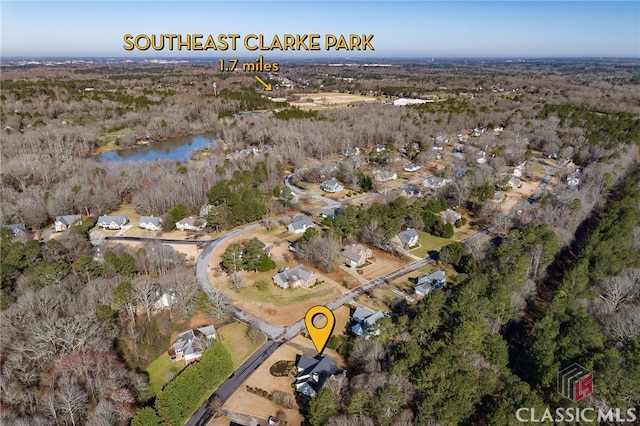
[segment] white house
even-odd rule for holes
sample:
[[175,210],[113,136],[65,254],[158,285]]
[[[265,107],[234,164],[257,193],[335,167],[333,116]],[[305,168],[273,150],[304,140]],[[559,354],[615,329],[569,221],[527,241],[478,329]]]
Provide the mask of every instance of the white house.
[[323,191],[331,193],[336,193],[341,191],[345,188],[341,185],[339,183],[335,178],[332,178],[321,183],[320,187]]
[[418,164],[414,163],[410,163],[406,165],[405,165],[403,169],[404,171],[409,172],[415,172],[421,169],[421,166]]
[[156,231],[161,229],[162,218],[151,216],[141,216],[138,223],[139,228],[146,229],[152,231]]
[[440,289],[444,287],[445,283],[445,270],[438,270],[428,275],[422,274],[416,278],[416,286],[414,289],[416,295],[424,297],[425,296],[434,289]]
[[445,224],[450,223],[454,223],[458,220],[462,218],[461,214],[451,209],[447,209],[446,211],[440,213],[440,216],[442,220]]
[[275,284],[283,288],[293,288],[301,286],[307,288],[315,284],[317,278],[313,272],[306,270],[303,265],[300,264],[292,268],[286,269],[278,273],[272,278]]
[[437,189],[442,187],[446,185],[451,182],[451,179],[448,179],[440,177],[435,176],[431,176],[429,177],[423,181],[423,186],[424,186],[430,189]]
[[176,223],[176,228],[182,231],[196,231],[203,230],[206,225],[206,221],[202,219],[198,218],[184,218]]
[[374,172],[373,170],[374,179],[379,182],[385,182],[395,180],[399,177],[397,175],[395,172],[384,170],[375,170]]
[[81,215],[67,215],[63,216],[57,216],[54,224],[55,232],[61,232],[67,230],[72,224],[78,220],[79,220],[80,224],[82,219]]
[[169,351],[170,360],[175,361],[184,359],[186,365],[200,359],[202,355],[202,351],[197,343],[198,340],[211,340],[216,338],[216,331],[213,325],[206,326],[195,328],[179,334],[177,340],[173,345],[173,349]]
[[108,229],[114,229],[112,230],[120,229],[128,222],[128,218],[122,214],[117,216],[101,216],[99,217],[96,225],[103,228]]
[[288,225],[288,231],[295,234],[304,233],[307,229],[316,226],[311,220],[302,217],[298,217],[293,220],[291,224]]
[[418,242],[419,237],[417,231],[413,228],[408,228],[407,230],[403,231],[396,235],[395,239],[401,243],[404,248],[414,247]]
[[364,246],[360,245],[353,244],[346,247],[341,253],[342,257],[345,257],[346,263],[354,267],[356,267],[365,264],[368,258],[372,256],[372,251],[368,248]]

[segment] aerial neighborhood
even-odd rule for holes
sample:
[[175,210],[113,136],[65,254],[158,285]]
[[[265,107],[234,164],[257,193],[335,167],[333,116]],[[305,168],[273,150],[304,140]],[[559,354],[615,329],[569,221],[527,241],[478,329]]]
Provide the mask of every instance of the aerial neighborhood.
[[[638,62],[626,59],[480,60],[330,60],[281,63],[277,72],[266,54],[251,62],[151,59],[2,59],[1,95],[2,157],[0,220],[0,255],[2,335],[0,424],[227,425],[383,425],[522,424],[520,406],[543,413],[546,407],[606,407],[630,425],[638,403],[640,275],[640,135]],[[597,377],[583,401],[563,385]],[[323,345],[316,345],[314,329],[328,331]],[[169,42],[142,34],[136,41]],[[326,313],[306,321],[316,307]],[[605,410],[603,424],[615,423]]]

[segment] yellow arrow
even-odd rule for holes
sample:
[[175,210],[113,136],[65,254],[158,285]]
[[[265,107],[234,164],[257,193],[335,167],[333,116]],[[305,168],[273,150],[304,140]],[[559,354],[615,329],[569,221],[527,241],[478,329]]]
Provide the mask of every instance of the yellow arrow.
[[255,79],[264,86],[266,91],[271,91],[272,89],[272,85],[265,82],[257,76],[255,76]]

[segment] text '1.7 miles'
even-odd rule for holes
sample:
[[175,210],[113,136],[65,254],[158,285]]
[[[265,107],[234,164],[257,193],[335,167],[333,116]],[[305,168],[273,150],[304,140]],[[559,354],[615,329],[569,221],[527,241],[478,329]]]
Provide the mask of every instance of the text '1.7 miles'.
[[279,65],[276,61],[271,63],[264,61],[262,54],[253,62],[249,62],[239,63],[238,59],[231,58],[226,60],[222,59],[219,59],[219,71],[224,72],[229,72],[239,70],[253,72],[275,72],[279,71]]

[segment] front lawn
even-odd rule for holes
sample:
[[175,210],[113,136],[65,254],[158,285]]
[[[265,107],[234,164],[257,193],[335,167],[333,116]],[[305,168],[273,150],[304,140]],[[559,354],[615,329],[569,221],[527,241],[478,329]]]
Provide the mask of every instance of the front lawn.
[[422,231],[417,231],[419,236],[419,244],[417,248],[410,250],[410,253],[421,258],[426,257],[430,251],[438,251],[444,246],[449,244],[454,241],[453,239],[443,238],[432,235]]
[[261,333],[254,343],[247,337],[248,325],[240,322],[234,322],[218,328],[218,333],[220,340],[231,355],[234,369],[240,365],[257,349],[266,341],[266,337]]
[[147,367],[145,371],[149,376],[149,384],[154,395],[157,395],[161,391],[163,386],[167,383],[185,367],[185,361],[181,360],[174,362],[171,361],[168,353],[164,352]]

